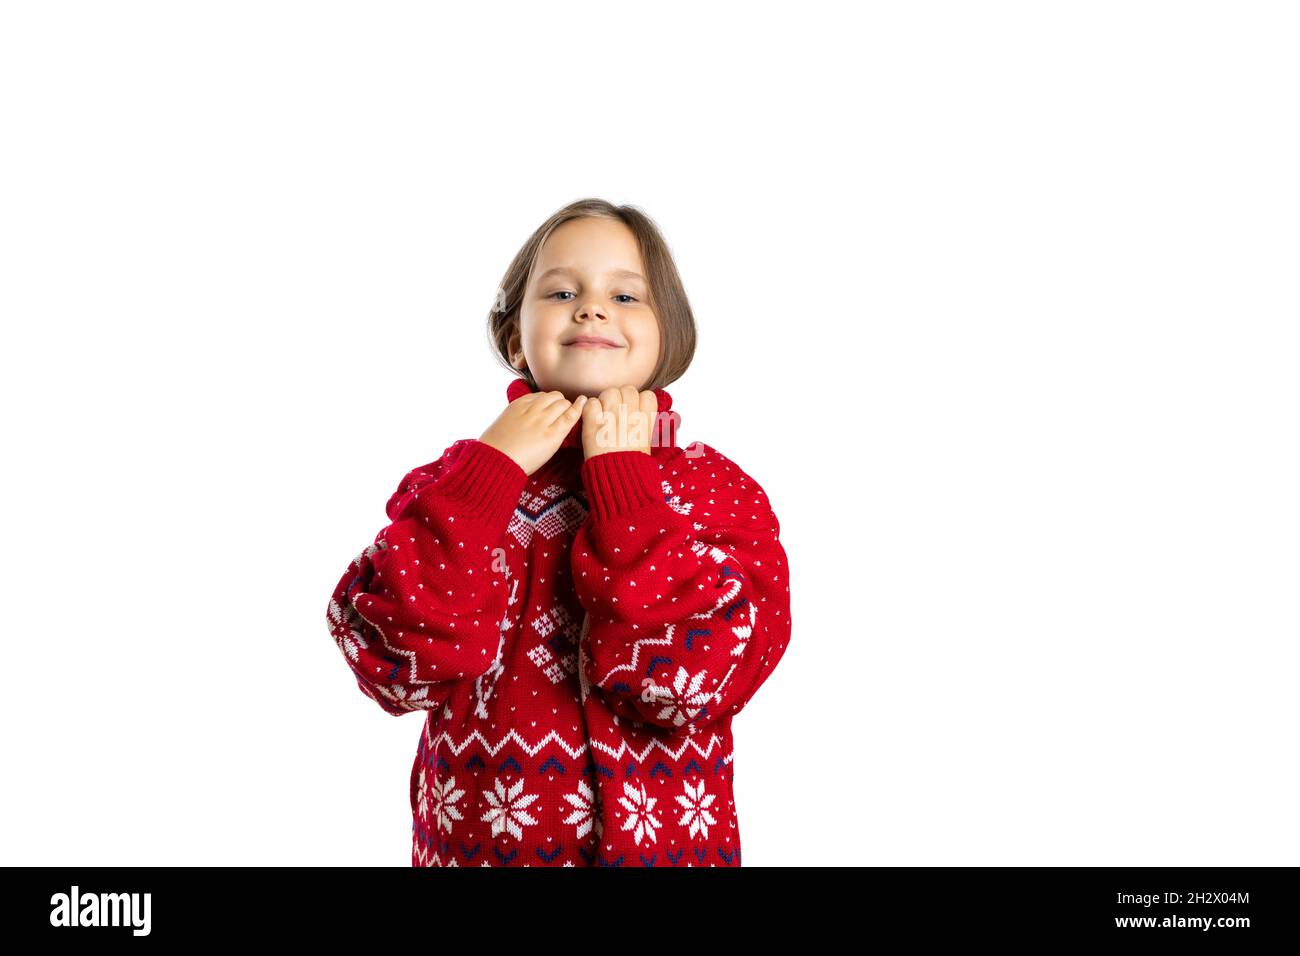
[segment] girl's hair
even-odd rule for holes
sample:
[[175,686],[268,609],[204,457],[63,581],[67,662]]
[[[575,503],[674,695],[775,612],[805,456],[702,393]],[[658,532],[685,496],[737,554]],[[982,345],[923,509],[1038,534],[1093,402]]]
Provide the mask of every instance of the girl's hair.
[[684,288],[667,244],[651,219],[632,205],[616,206],[602,199],[589,198],[570,203],[559,210],[538,227],[516,254],[505,273],[488,319],[488,331],[493,347],[507,368],[527,381],[533,390],[540,388],[526,365],[522,371],[510,364],[509,343],[512,333],[519,331],[523,296],[542,246],[553,231],[563,223],[579,218],[602,217],[623,222],[635,235],[646,272],[651,307],[658,321],[660,333],[660,355],[650,380],[641,391],[665,387],[680,377],[689,366],[695,349],[696,333],[693,315]]

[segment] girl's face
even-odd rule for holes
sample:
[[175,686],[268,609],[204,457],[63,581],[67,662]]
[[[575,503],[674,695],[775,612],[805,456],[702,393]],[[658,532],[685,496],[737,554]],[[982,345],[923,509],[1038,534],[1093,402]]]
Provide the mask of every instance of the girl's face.
[[[640,390],[648,383],[660,356],[659,322],[648,304],[648,284],[635,235],[622,222],[601,218],[584,218],[568,221],[553,231],[540,251],[524,294],[520,315],[521,330],[511,339],[512,365],[529,368],[541,391],[559,390],[572,402],[581,394],[594,397],[607,388],[631,385]],[[606,339],[610,345],[582,346],[574,342],[580,335]]]

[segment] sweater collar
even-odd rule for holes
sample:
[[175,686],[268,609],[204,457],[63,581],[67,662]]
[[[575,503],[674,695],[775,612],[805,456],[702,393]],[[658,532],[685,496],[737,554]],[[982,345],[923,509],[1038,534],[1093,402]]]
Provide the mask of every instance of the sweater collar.
[[[676,448],[676,432],[680,417],[679,413],[672,412],[662,418],[658,427],[660,431],[660,444]],[[523,378],[514,378],[509,384],[507,390],[507,404],[524,395],[538,390],[533,388]],[[561,444],[561,448],[582,447],[581,417],[574,425]],[[664,389],[657,387],[654,391],[660,413],[669,412],[672,406],[672,396]]]

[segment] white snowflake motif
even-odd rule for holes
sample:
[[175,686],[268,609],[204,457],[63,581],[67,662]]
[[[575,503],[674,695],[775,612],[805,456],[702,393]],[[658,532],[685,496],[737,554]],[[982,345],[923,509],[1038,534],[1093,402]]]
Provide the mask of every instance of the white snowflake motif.
[[538,821],[522,809],[537,799],[538,794],[522,794],[524,783],[523,779],[519,780],[507,790],[499,777],[495,781],[495,792],[489,790],[484,793],[491,807],[481,818],[483,822],[491,822],[492,826],[491,832],[494,837],[506,830],[517,839],[522,840],[523,836],[520,824],[535,825]]
[[662,827],[662,822],[652,814],[657,798],[647,796],[644,784],[638,781],[636,788],[624,780],[623,787],[625,796],[619,798],[619,803],[629,812],[623,823],[622,830],[634,830],[634,839],[639,847],[643,837],[647,837],[647,842],[657,842],[655,828]]
[[[452,820],[460,821],[464,818],[454,804],[464,796],[465,790],[455,789],[455,778],[451,777],[444,781],[436,781],[430,791],[434,804],[434,829],[442,828],[450,833]],[[423,788],[424,771],[422,767],[421,772],[421,785]],[[421,802],[423,809],[424,799],[422,791]]]
[[576,809],[562,821],[566,824],[577,824],[576,837],[581,839],[591,833],[594,827],[597,836],[601,836],[602,822],[595,812],[595,803],[593,793],[589,785],[584,781],[579,781],[577,792],[565,794],[564,799]]
[[423,686],[408,695],[406,687],[400,684],[386,685],[379,684],[375,688],[383,697],[408,710],[431,709],[437,706],[438,700],[429,698],[429,688]]
[[706,674],[704,670],[691,677],[685,667],[679,667],[671,688],[657,685],[651,677],[643,678],[641,700],[647,703],[661,703],[665,705],[656,716],[657,720],[672,719],[674,726],[680,726],[695,717],[713,695],[701,690]]
[[708,840],[708,826],[717,824],[716,820],[709,812],[708,808],[716,797],[711,794],[705,794],[704,782],[702,778],[697,787],[693,788],[688,780],[685,784],[685,793],[676,796],[676,800],[685,809],[678,823],[684,826],[689,824],[689,834],[692,838],[701,832],[704,838]]

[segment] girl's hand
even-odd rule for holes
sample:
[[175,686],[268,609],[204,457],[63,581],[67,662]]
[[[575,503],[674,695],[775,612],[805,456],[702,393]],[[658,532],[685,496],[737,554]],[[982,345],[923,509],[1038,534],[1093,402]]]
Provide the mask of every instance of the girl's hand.
[[629,385],[605,390],[596,397],[589,400],[582,412],[582,436],[585,459],[613,451],[635,450],[650,454],[651,437],[658,411],[658,400],[653,390],[643,391]]
[[569,402],[560,391],[528,393],[511,402],[479,439],[509,456],[529,475],[546,463],[556,452],[580,416],[587,396],[579,396],[576,402]]

